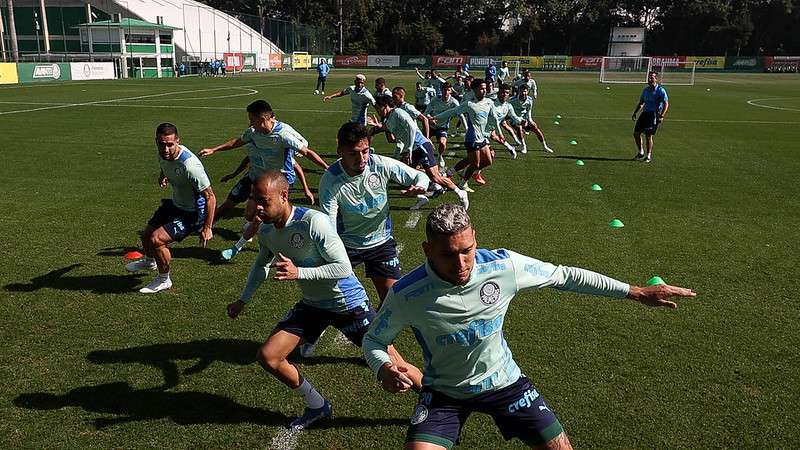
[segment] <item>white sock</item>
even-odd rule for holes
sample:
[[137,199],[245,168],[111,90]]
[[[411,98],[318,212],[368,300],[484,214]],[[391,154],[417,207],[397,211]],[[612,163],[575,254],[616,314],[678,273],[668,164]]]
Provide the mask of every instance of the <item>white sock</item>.
[[504,144],[507,149],[511,151],[512,150],[514,150],[514,148],[510,143],[506,142]]
[[512,134],[512,136],[516,144],[521,144],[520,140],[518,139],[516,135]]
[[155,258],[146,256],[145,259],[145,261],[149,264],[151,264],[156,262]]
[[542,144],[543,148],[548,148],[548,147],[545,140],[542,140]]
[[241,251],[247,244],[250,240],[244,238],[246,237],[242,236],[236,243],[235,246],[237,249],[237,250]]
[[303,381],[299,387],[293,390],[300,395],[304,400],[307,406],[312,409],[316,409],[321,408],[324,404],[325,400],[323,396],[304,378]]
[[164,281],[170,280],[170,272],[165,272],[167,273],[159,273],[156,277]]

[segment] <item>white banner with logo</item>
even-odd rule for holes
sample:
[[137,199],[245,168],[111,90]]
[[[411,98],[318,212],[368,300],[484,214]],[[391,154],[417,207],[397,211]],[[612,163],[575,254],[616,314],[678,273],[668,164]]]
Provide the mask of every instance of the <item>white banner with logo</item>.
[[396,67],[400,66],[400,55],[368,55],[367,60],[368,67]]
[[77,63],[70,63],[70,69],[72,80],[88,80],[111,79],[115,78],[113,62],[79,62]]

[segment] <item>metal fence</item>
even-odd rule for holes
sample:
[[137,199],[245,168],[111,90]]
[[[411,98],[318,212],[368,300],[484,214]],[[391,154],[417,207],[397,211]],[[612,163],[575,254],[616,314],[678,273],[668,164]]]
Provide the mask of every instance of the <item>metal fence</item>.
[[256,15],[227,11],[222,11],[241,21],[259,32],[287,53],[300,51],[317,54],[334,54],[335,47],[336,31],[331,27],[314,26],[270,18],[262,18]]

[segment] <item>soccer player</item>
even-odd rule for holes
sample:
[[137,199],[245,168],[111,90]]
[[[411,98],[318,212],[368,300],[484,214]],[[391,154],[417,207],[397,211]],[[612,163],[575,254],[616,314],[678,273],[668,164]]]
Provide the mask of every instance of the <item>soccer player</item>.
[[150,294],[171,288],[173,284],[170,277],[171,255],[168,245],[173,242],[179,242],[195,231],[199,231],[201,244],[204,248],[213,235],[212,230],[216,200],[210,181],[200,160],[187,148],[181,144],[177,128],[172,123],[161,123],[155,130],[155,141],[158,151],[161,170],[158,181],[161,188],[166,188],[168,184],[172,186],[172,199],[165,199],[149,221],[142,234],[142,241],[145,258],[128,263],[124,268],[130,272],[158,269],[158,275],[138,292]]
[[[257,360],[262,367],[301,396],[307,404],[303,414],[289,424],[292,429],[303,429],[332,413],[331,404],[302,375],[297,367],[285,359],[301,342],[314,342],[324,329],[331,325],[337,328],[352,342],[360,347],[364,333],[375,316],[363,287],[353,273],[343,244],[327,215],[317,211],[293,206],[288,199],[289,184],[282,173],[270,170],[265,172],[254,182],[252,196],[256,214],[262,223],[258,235],[260,249],[239,299],[226,306],[229,318],[236,318],[267,278],[271,268],[275,269],[274,281],[296,280],[303,297],[276,326],[257,354]],[[410,386],[419,387],[421,375],[418,369],[404,362],[394,350],[390,349],[394,363],[400,365],[413,381]]]
[[[527,153],[527,145],[525,139],[525,131],[532,131],[541,143],[545,152],[550,153],[554,152],[547,144],[543,133],[536,123],[532,118],[532,112],[534,104],[533,99],[528,94],[528,85],[523,84],[518,87],[517,95],[511,98],[509,102],[514,109],[515,113],[526,121],[526,125],[520,125],[510,130],[517,143],[522,145],[521,153]],[[505,122],[503,127],[511,128]]]
[[[372,134],[382,131],[386,132],[387,139],[391,142],[398,141],[402,142],[407,152],[405,162],[412,167],[421,166],[431,181],[439,186],[433,196],[438,196],[442,187],[452,190],[458,197],[464,207],[469,207],[468,194],[447,177],[441,175],[433,146],[430,140],[422,135],[413,118],[401,109],[392,107],[391,101],[387,98],[382,98],[376,104],[376,111],[382,120],[379,122],[370,117],[369,125],[373,127]],[[428,202],[414,205],[418,208]]]
[[426,109],[430,103],[432,98],[437,98],[437,93],[435,88],[422,86],[422,82],[416,82],[415,97],[415,107],[420,113],[425,113]]
[[387,96],[391,97],[392,93],[391,90],[386,87],[386,83],[384,77],[380,77],[375,79],[375,93],[374,98],[376,99],[380,96]]
[[[507,118],[516,126],[522,126],[526,125],[525,121],[515,113],[514,109],[507,101],[510,95],[511,89],[510,85],[506,84],[502,84],[499,88],[497,96],[494,105],[494,111],[496,115],[496,124],[503,124]],[[506,141],[500,126],[495,126],[495,121],[491,121],[487,129],[490,131],[490,138],[495,141],[505,146],[511,155],[512,159],[517,159],[516,148]]]
[[[241,137],[232,139],[215,147],[205,148],[198,152],[200,156],[209,156],[217,152],[247,146],[250,167],[247,176],[242,178],[231,191],[228,199],[234,205],[246,200],[249,196],[252,183],[266,170],[278,170],[284,173],[290,185],[300,178],[307,198],[313,204],[314,198],[305,181],[305,177],[294,160],[294,152],[299,153],[324,169],[328,167],[324,160],[315,152],[309,148],[307,140],[289,125],[277,120],[270,104],[263,100],[258,100],[248,105],[247,110],[250,127],[244,131]],[[258,224],[254,222],[247,225],[242,236],[233,247],[222,251],[223,259],[230,260],[238,254],[257,231]]]
[[357,74],[354,80],[354,85],[349,86],[342,90],[338,91],[333,94],[323,97],[323,101],[326,102],[333,98],[341,97],[346,95],[350,95],[352,113],[350,122],[366,124],[367,116],[367,110],[370,105],[375,105],[375,99],[365,86],[366,82],[366,77],[362,74]]
[[523,76],[512,83],[512,88],[518,92],[519,87],[524,84],[528,86],[529,93],[535,101],[538,97],[538,90],[536,82],[533,79],[530,70],[525,70],[522,75]]
[[495,82],[496,80],[497,72],[497,68],[493,61],[490,60],[488,65],[485,70],[485,79],[487,82]]
[[422,125],[422,131],[427,139],[430,135],[430,126],[428,118],[412,105],[405,101],[406,92],[403,87],[398,86],[392,89],[392,102],[394,107],[401,109],[410,115],[414,119],[418,120]]
[[364,262],[366,276],[371,279],[381,300],[385,297],[388,290],[401,275],[401,267],[394,239],[389,204],[389,182],[394,182],[403,187],[407,196],[422,195],[426,204],[428,200],[424,195],[429,185],[429,179],[425,174],[391,158],[378,155],[370,152],[368,128],[360,124],[346,123],[337,132],[337,152],[340,157],[321,177],[319,192],[321,209],[337,227],[337,231],[343,242],[353,268]]
[[[442,87],[442,94],[441,98],[436,97],[432,99],[427,111],[429,121],[434,116],[448,110],[459,106],[459,102],[452,96],[452,89],[449,83],[445,83]],[[440,168],[444,170],[444,161],[443,157],[447,147],[447,142],[450,119],[434,126],[431,132],[431,136],[436,138],[438,142]]]
[[450,449],[458,440],[461,429],[472,411],[491,415],[505,439],[518,438],[530,447],[539,449],[572,449],[569,441],[553,411],[514,360],[503,334],[505,315],[511,301],[520,290],[551,287],[558,290],[628,299],[650,306],[677,307],[670,297],[695,297],[693,290],[667,285],[658,285],[645,288],[630,285],[585,269],[553,265],[506,249],[489,250],[477,248],[474,229],[466,211],[461,206],[444,204],[432,210],[426,221],[426,241],[422,245],[427,262],[406,275],[393,286],[364,338],[362,347],[367,362],[389,392],[408,388],[412,382],[391,360],[385,350],[404,327],[412,328],[425,356],[423,387],[406,436],[406,449]]
[[416,73],[419,78],[423,80],[423,86],[427,87],[431,87],[435,89],[437,96],[441,95],[441,85],[447,81],[439,75],[435,70],[426,71],[424,75],[421,74],[418,68],[415,68]]
[[498,70],[497,77],[500,83],[505,83],[509,78],[509,73],[508,62],[506,61],[502,61],[500,69]]
[[329,73],[331,68],[324,58],[321,58],[319,63],[316,69],[318,73],[318,77],[314,93],[317,94],[325,95],[325,87],[328,73]]
[[[458,162],[454,168],[456,172],[463,171],[461,187],[466,186],[466,182],[478,171],[492,164],[492,156],[489,144],[487,126],[491,122],[492,127],[498,128],[493,101],[485,97],[486,91],[486,83],[481,79],[473,79],[471,84],[474,100],[468,100],[460,103],[458,107],[443,112],[433,117],[436,123],[441,123],[461,114],[465,114],[467,119],[466,123],[467,127],[464,144],[467,151],[467,157]],[[485,184],[485,180],[478,176],[475,181],[481,185]]]
[[[653,139],[659,125],[663,120],[669,108],[668,96],[666,91],[663,86],[658,83],[658,74],[654,71],[648,72],[648,85],[643,90],[638,103],[631,118],[636,121],[633,135],[638,151],[634,159],[639,160],[644,158],[644,162],[648,163],[652,161]],[[642,143],[641,135],[643,132],[646,137],[646,142],[647,153],[645,155]],[[636,115],[644,105],[643,111],[637,120]]]

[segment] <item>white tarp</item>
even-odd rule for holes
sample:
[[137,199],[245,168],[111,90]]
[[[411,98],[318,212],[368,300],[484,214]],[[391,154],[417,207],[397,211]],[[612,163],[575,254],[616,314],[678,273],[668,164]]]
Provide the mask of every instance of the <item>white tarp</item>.
[[400,66],[400,55],[368,55],[367,59],[367,63],[368,67],[396,67]]
[[79,62],[77,63],[70,63],[70,69],[72,80],[88,80],[109,79],[113,79],[115,78],[113,62]]

